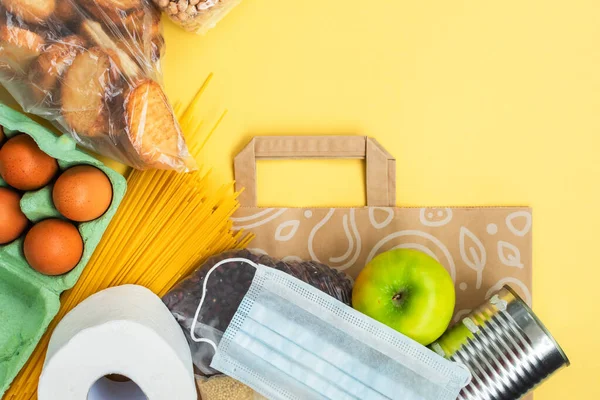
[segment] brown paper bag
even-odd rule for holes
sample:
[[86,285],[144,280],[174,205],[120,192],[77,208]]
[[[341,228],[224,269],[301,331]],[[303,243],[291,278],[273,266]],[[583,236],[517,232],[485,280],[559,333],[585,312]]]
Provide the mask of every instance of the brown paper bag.
[[[234,229],[243,229],[257,235],[249,247],[282,259],[312,259],[346,272],[355,278],[367,262],[381,252],[395,248],[410,248],[422,251],[434,257],[446,267],[455,282],[457,300],[455,312],[455,321],[483,302],[491,292],[508,283],[531,305],[532,213],[528,207],[483,207],[399,208],[395,206],[395,159],[372,138],[357,136],[285,136],[281,137],[255,137],[235,158],[236,189],[245,188],[240,197],[241,207],[233,217]],[[257,208],[256,177],[256,159],[286,159],[290,158],[355,158],[366,159],[366,177],[367,207],[344,208]]]

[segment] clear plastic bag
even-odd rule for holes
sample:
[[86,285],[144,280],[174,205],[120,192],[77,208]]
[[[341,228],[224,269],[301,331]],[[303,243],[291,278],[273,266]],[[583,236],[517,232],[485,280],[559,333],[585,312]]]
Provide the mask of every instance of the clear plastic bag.
[[168,15],[170,19],[187,31],[203,34],[212,28],[230,11],[242,1],[240,0],[153,0],[160,9]]
[[[213,348],[203,343],[194,342],[190,336],[190,331],[198,304],[202,296],[204,279],[209,270],[220,261],[231,258],[244,258],[287,273],[311,285],[350,306],[353,281],[346,274],[314,261],[286,261],[278,260],[262,254],[256,254],[248,250],[239,250],[222,253],[209,259],[199,268],[164,296],[163,300],[181,326],[190,346],[194,364],[201,373],[207,376],[218,374],[210,365],[214,352]],[[218,344],[247,292],[250,287],[256,271],[254,267],[246,263],[232,261],[214,270],[207,284],[207,294],[195,327],[195,336],[209,339]]]
[[189,154],[180,128],[162,88],[160,60],[164,47],[160,21],[160,13],[149,0],[1,0],[0,13],[0,80],[25,111],[38,115],[50,121],[63,132],[69,134],[82,146],[139,169],[155,168],[188,171],[196,168],[194,160]]

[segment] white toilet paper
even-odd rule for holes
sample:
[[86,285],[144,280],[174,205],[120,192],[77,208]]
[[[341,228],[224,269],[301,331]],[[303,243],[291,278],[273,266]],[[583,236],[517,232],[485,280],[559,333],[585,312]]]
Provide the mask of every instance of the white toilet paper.
[[[61,320],[52,334],[38,388],[38,399],[43,400],[86,400],[89,396],[98,400],[132,397],[128,393],[142,392],[149,400],[195,400],[197,396],[193,374],[191,354],[186,340],[179,326],[167,308],[156,295],[144,287],[133,285],[125,285],[107,289],[91,296],[78,305]],[[118,374],[130,378],[139,388],[132,384],[107,383],[103,377],[109,374]]]

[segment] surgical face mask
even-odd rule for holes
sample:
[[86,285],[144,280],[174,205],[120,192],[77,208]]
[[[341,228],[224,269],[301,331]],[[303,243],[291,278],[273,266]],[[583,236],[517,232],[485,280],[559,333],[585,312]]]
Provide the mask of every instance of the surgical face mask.
[[[280,271],[243,259],[228,259],[216,264],[209,272],[203,282],[203,294],[190,330],[193,341],[207,343],[215,349],[211,367],[244,383],[270,399],[293,400],[327,399],[338,400],[430,399],[435,400],[456,399],[462,387],[468,383],[470,375],[466,369],[447,360],[402,334],[360,313],[304,282]],[[206,295],[206,283],[215,269],[230,261],[247,262],[257,269],[252,284],[218,345],[207,339],[196,337],[194,331],[196,322]]]

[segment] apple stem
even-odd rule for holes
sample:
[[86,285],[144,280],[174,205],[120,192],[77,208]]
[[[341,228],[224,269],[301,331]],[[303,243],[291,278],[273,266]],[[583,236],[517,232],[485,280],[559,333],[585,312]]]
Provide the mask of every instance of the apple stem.
[[392,298],[393,303],[397,306],[398,306],[402,305],[404,298],[404,292],[397,292]]

